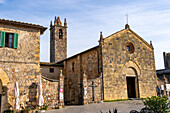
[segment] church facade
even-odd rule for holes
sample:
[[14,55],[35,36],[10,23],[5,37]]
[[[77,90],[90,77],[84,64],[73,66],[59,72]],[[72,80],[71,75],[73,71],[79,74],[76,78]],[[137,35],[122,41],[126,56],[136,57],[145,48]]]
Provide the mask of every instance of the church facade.
[[[66,18],[63,26],[59,17],[55,19],[54,26],[51,21],[50,30],[50,59],[51,63],[58,65],[63,65],[64,85],[64,100],[65,104],[84,104],[94,102],[99,102],[105,100],[112,100],[134,98],[144,98],[156,95],[156,75],[154,55],[154,49],[152,45],[152,42],[148,43],[136,33],[130,29],[129,24],[125,25],[125,29],[124,29],[104,38],[101,31],[99,45],[77,54],[71,57],[67,58],[67,27]],[[45,76],[51,77],[47,73]],[[43,69],[42,72],[43,75]]]

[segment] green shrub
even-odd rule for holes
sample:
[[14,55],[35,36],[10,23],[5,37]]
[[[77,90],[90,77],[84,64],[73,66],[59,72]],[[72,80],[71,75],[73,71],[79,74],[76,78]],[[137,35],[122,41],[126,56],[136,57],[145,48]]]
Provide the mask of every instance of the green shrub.
[[160,98],[161,97],[152,96],[150,99],[149,97],[143,101],[146,108],[148,108],[154,112],[155,113],[168,113],[170,110],[170,102],[168,102],[168,98],[165,96],[164,96]]

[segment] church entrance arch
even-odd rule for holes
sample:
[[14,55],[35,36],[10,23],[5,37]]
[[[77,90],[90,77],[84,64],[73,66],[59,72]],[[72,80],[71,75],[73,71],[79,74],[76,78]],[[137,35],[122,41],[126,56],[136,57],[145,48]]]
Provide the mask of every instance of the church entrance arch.
[[137,73],[135,69],[131,67],[129,67],[126,71],[126,75],[127,89],[128,98],[139,98],[138,84],[138,80]]

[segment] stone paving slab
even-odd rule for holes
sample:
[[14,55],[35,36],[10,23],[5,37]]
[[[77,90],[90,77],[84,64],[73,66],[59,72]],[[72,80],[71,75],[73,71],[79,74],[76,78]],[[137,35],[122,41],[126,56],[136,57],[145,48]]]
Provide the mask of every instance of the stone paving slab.
[[100,110],[104,113],[109,113],[109,109],[113,112],[113,108],[117,108],[118,109],[118,113],[128,113],[132,110],[135,110],[140,111],[140,109],[144,107],[143,102],[140,100],[129,100],[127,101],[111,102],[98,103],[85,105],[80,105],[70,106],[66,106],[65,108],[54,110],[46,111],[46,113],[101,113]]

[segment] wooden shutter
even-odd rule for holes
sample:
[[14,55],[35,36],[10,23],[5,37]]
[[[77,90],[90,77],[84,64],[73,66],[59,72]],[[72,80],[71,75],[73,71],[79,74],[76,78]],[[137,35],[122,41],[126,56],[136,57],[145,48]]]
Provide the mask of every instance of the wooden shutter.
[[14,33],[14,39],[13,48],[17,49],[18,47],[18,33]]
[[5,32],[4,31],[0,31],[0,47],[4,47],[5,45]]

